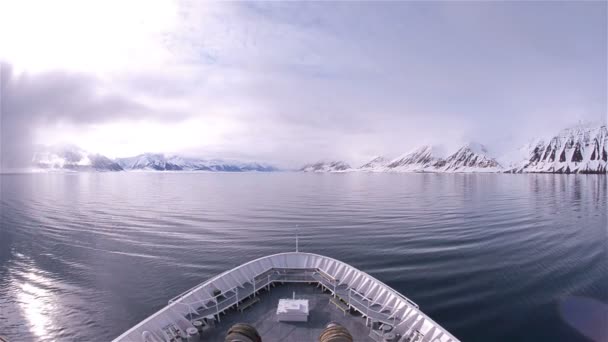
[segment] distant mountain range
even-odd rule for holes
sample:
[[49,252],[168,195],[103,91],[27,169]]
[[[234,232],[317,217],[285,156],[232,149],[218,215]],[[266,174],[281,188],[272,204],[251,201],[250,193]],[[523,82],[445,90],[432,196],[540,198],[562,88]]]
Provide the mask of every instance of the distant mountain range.
[[174,156],[166,157],[162,154],[144,154],[133,157],[127,158],[120,158],[115,161],[125,170],[143,170],[166,171],[202,171],[225,172],[240,172],[251,171],[268,172],[277,171],[277,168],[266,164],[246,162],[230,161],[219,160],[215,159],[209,160],[193,158],[187,158],[179,156]]
[[270,165],[258,163],[220,160],[216,159],[205,159],[189,158],[178,156],[166,156],[162,154],[147,153],[132,157],[112,159],[98,154],[89,153],[75,146],[62,146],[60,147],[41,147],[34,155],[33,162],[36,167],[47,170],[80,171],[198,171],[221,172],[248,172],[252,171],[263,172],[277,171],[278,169]]
[[[590,173],[606,173],[608,161],[608,131],[606,125],[579,125],[561,131],[554,136],[546,139],[537,139],[524,146],[498,158],[490,153],[486,147],[478,143],[468,143],[451,150],[442,146],[424,145],[393,159],[378,156],[359,167],[354,168],[344,161],[323,161],[305,165],[298,170],[304,172],[422,172],[445,173]],[[170,156],[154,153],[147,153],[127,158],[111,159],[103,155],[87,152],[75,146],[62,146],[60,147],[40,147],[33,157],[33,164],[40,169],[48,170],[89,171],[196,171],[219,172],[270,172],[280,170],[272,165],[254,162],[231,161],[216,159],[189,158],[175,155]]]
[[351,172],[355,171],[374,172],[423,172],[446,173],[495,173],[499,172],[516,173],[606,173],[608,157],[608,131],[606,125],[595,126],[579,125],[574,127],[563,130],[553,137],[546,139],[538,139],[499,159],[492,155],[485,146],[478,143],[469,143],[459,147],[451,152],[442,146],[424,145],[394,159],[388,159],[382,156],[376,157],[357,168],[353,168],[343,161],[320,162],[302,167],[299,171],[310,172]]

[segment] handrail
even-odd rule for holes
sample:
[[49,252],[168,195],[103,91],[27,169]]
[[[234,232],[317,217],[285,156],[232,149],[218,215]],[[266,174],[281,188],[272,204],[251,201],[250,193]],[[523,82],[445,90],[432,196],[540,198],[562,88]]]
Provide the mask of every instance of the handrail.
[[[168,306],[153,314],[119,336],[113,341],[121,341],[133,331],[145,325],[166,310],[172,308],[176,302],[190,295],[197,299],[191,304],[215,299],[217,303],[217,296],[206,298],[202,300],[196,296],[196,291],[212,284],[223,277],[227,275],[242,269],[246,269],[250,265],[261,261],[267,259],[271,265],[282,264],[279,262],[275,262],[272,258],[280,258],[276,261],[282,260],[283,257],[297,259],[288,259],[284,265],[305,265],[309,267],[285,267],[283,269],[302,270],[309,270],[314,269],[317,273],[322,272],[328,274],[325,270],[318,267],[310,267],[312,265],[320,265],[319,261],[335,263],[339,267],[344,267],[354,269],[360,275],[379,285],[383,289],[388,291],[393,295],[403,300],[418,310],[419,306],[414,302],[389,286],[372,276],[366,273],[361,271],[350,265],[332,258],[312,253],[301,253],[287,252],[261,257],[243,264],[239,266],[221,273],[204,282],[198,284],[170,299]],[[319,281],[314,279],[314,272],[313,272],[300,279],[290,278],[295,281]],[[258,284],[252,279],[254,283],[254,289],[258,289],[269,284],[261,285]],[[312,259],[312,263],[297,258],[319,258],[319,260]],[[426,315],[424,317],[436,326],[441,327]],[[248,270],[247,275],[251,275],[253,268]],[[242,284],[232,287],[229,291],[243,285]],[[441,329],[451,336],[445,329]],[[285,282],[290,280],[284,277]],[[337,289],[333,283],[334,291]],[[310,276],[312,279],[306,278]],[[324,279],[328,282],[328,279]]]
[[[361,305],[364,308],[360,310],[362,311],[366,311],[366,315],[369,317],[369,312],[371,312],[378,313],[378,314],[386,316],[388,318],[392,317],[390,316],[392,315],[383,313],[385,310],[380,311],[373,309],[372,309],[364,303],[351,296],[350,299],[350,300],[355,302]],[[390,307],[391,313],[393,309],[396,309],[394,307]]]
[[[304,271],[304,274],[282,274],[279,272],[268,274],[268,278],[261,278],[269,280],[261,284],[255,283],[260,289],[276,281],[302,280],[307,281],[314,281],[319,282],[320,280],[314,278],[314,274],[318,274],[333,285],[330,280],[325,278],[323,273],[327,274],[327,273],[317,269],[317,271],[311,272]],[[353,296],[349,298],[365,308],[360,310],[365,310],[368,317],[370,311],[381,315],[387,316],[387,319],[396,313],[398,309],[394,306],[387,306],[380,310],[371,309],[369,305],[364,303]],[[217,295],[204,300],[194,301],[193,304],[199,303],[204,304],[208,301],[215,301],[216,306],[236,296],[236,294],[231,296],[220,302],[218,298],[228,292],[232,292],[240,286],[235,286]],[[371,301],[365,295],[352,288],[348,288],[348,291],[368,301]],[[388,310],[391,314],[384,314],[383,312]],[[266,273],[273,269],[269,269],[262,273]]]
[[[347,288],[351,295],[349,295],[349,301],[359,304],[358,310],[365,313],[366,316],[370,317],[370,312],[382,316],[386,316],[386,320],[397,320],[395,315],[398,310],[396,306],[387,306],[380,310],[372,309],[370,306],[371,300],[354,288]],[[321,282],[313,276],[318,275],[334,286],[329,278],[328,280],[319,270],[313,272],[306,271],[302,274],[283,274],[279,272],[268,274],[268,277],[263,279],[268,280],[262,283],[256,283],[257,289],[261,289],[275,282],[291,281],[296,280]],[[215,315],[226,309],[219,310],[220,304],[223,308],[226,302],[235,299],[232,305],[237,304],[239,300],[237,291],[239,286],[235,286],[215,296],[206,299],[194,301],[190,304],[199,304],[204,305],[206,302],[213,301],[216,308]],[[226,298],[225,293],[235,292]],[[225,299],[220,301],[218,297],[225,296]],[[178,304],[182,304],[186,305],[186,303],[175,302]],[[253,288],[252,293],[257,291]],[[362,301],[367,300],[367,304]],[[273,270],[271,269],[263,273]],[[390,313],[383,313],[387,311]]]
[[[279,253],[271,255],[258,258],[238,266],[234,268],[221,273],[204,282],[198,284],[185,291],[174,297],[169,300],[169,304],[178,299],[201,287],[214,281],[229,273],[261,260],[278,256],[288,255],[292,255],[296,253],[290,252],[284,253]],[[385,287],[396,295],[400,297],[408,302],[417,308],[420,308],[416,303],[399,292],[372,276],[368,274],[357,269],[361,273],[368,277],[372,280],[376,282]],[[307,255],[324,258],[354,268],[354,267],[350,265],[333,258],[317,254],[311,253],[304,253],[300,252],[296,255],[305,256]],[[317,268],[320,271],[326,272],[322,270]],[[304,269],[310,269],[308,268],[304,267]]]

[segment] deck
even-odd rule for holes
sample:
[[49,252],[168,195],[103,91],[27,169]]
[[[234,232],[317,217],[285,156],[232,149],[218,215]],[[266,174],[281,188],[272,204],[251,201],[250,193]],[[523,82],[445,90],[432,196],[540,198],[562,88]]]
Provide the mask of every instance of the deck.
[[[264,342],[281,341],[316,341],[321,332],[329,322],[337,322],[347,328],[356,341],[375,341],[369,336],[370,328],[365,326],[365,320],[360,314],[352,313],[345,314],[329,301],[332,297],[329,292],[323,292],[319,286],[314,285],[291,283],[287,283],[283,285],[277,284],[270,292],[264,291],[259,294],[260,302],[256,303],[242,313],[234,308],[227,311],[225,315],[220,315],[220,320],[215,327],[207,331],[200,337],[200,341],[224,341],[225,334],[234,323],[248,323],[256,327]],[[309,322],[277,322],[276,311],[279,299],[292,297],[294,291],[297,299],[309,299]]]

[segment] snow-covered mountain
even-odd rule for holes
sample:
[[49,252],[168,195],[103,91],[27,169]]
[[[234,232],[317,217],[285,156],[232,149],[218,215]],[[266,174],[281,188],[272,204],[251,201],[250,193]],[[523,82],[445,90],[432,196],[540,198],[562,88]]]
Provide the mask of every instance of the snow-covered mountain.
[[364,164],[359,167],[360,170],[375,171],[379,171],[384,169],[390,162],[390,160],[382,156],[377,156],[368,162]]
[[91,162],[92,167],[96,170],[111,171],[122,171],[123,169],[118,163],[105,156],[98,154],[89,154],[88,157]]
[[346,162],[340,161],[332,161],[330,162],[318,162],[313,164],[309,164],[302,167],[299,171],[306,172],[343,172],[348,171],[353,169]]
[[[452,150],[441,146],[423,145],[403,155],[391,160],[384,157],[376,157],[355,170],[345,161],[319,162],[303,166],[299,171],[308,172],[344,172],[355,171],[378,172],[431,172],[440,173],[499,172],[524,173],[608,173],[608,132],[606,124],[580,124],[561,131],[553,137],[535,139],[528,144],[503,155],[498,159],[491,154],[485,146],[477,143],[469,143]],[[157,171],[215,171],[234,172],[257,171],[261,172],[278,171],[275,167],[266,164],[210,159],[189,158],[180,156],[166,156],[162,154],[147,153],[132,157],[113,160],[102,155],[87,152],[75,146],[38,147],[32,159],[33,165],[39,169],[52,170],[87,171],[134,171],[138,170]]]
[[361,168],[362,170],[380,172],[484,172],[500,172],[502,169],[499,164],[494,158],[490,157],[488,151],[483,145],[476,143],[469,143],[460,147],[454,152],[450,154],[446,153],[447,149],[441,146],[431,145],[424,145],[417,148],[384,164],[380,164],[374,167]]
[[423,145],[405,154],[394,159],[387,164],[388,171],[399,172],[422,172],[427,171],[432,172],[437,170],[437,168],[443,166],[443,157],[445,154],[445,149],[439,146],[427,145]]
[[275,167],[268,165],[257,163],[253,163],[233,161],[227,161],[214,159],[210,160],[177,156],[171,156],[167,157],[162,154],[154,154],[149,153],[127,158],[121,158],[117,159],[118,163],[126,170],[174,171],[194,171],[237,172],[254,171],[265,172],[278,171]]
[[499,172],[503,171],[501,165],[497,162],[495,158],[491,157],[486,147],[478,143],[468,143],[460,148],[454,153],[450,155],[444,160],[442,160],[434,165],[437,169],[443,172]]
[[147,153],[136,156],[125,158],[118,158],[117,161],[122,168],[126,170],[153,170],[157,171],[182,170],[182,167],[167,160],[163,154],[157,154]]
[[518,173],[522,172],[537,173],[606,173],[608,157],[608,131],[606,125],[597,126],[581,124],[571,128],[564,129],[549,140],[539,139],[519,149],[518,158],[511,163],[507,171]]
[[48,170],[94,171],[122,171],[123,169],[118,163],[102,155],[89,153],[75,146],[67,145],[62,146],[52,146],[50,147],[38,146],[32,160],[33,165],[38,168]]
[[134,171],[138,170],[155,171],[207,171],[240,172],[254,171],[265,172],[278,171],[275,167],[269,165],[249,162],[227,161],[214,159],[210,160],[173,156],[167,157],[162,154],[148,153],[132,157],[113,160],[100,154],[89,153],[75,146],[62,146],[44,147],[40,146],[34,155],[32,161],[35,167],[47,170],[82,171]]
[[498,172],[523,173],[608,173],[608,130],[605,124],[581,124],[562,130],[556,135],[547,139],[537,138],[521,148],[513,150],[503,155],[498,159],[489,153],[486,147],[477,143],[469,143],[459,148],[451,154],[446,154],[444,148],[428,145],[421,146],[385,164],[381,163],[375,164],[371,162],[361,167],[361,171],[390,172]]

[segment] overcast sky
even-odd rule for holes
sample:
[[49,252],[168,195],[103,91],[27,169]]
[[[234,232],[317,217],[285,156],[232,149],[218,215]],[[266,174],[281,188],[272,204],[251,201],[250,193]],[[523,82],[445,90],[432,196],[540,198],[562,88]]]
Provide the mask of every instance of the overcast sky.
[[356,165],[376,155],[396,156],[425,143],[459,144],[468,141],[482,142],[498,154],[507,147],[517,147],[535,136],[551,134],[580,120],[606,122],[607,102],[607,2],[360,2],[318,3],[127,1],[42,1],[0,1],[0,55],[1,67],[0,138],[3,167],[14,166],[31,159],[31,145],[69,143],[116,158],[146,152],[180,153],[195,156],[259,160],[289,167],[321,159],[343,159]]

